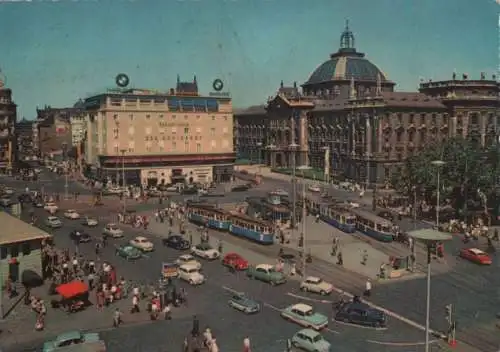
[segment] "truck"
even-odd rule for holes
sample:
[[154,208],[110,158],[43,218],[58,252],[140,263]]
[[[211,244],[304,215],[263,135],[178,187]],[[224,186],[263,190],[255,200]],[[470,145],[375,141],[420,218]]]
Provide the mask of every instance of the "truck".
[[247,276],[252,279],[254,278],[270,284],[274,286],[275,285],[284,284],[287,280],[285,275],[281,272],[276,271],[275,266],[268,264],[261,264],[254,266],[250,266],[247,271]]
[[53,340],[45,342],[43,346],[43,352],[106,352],[106,347],[105,342],[101,340],[98,333],[83,333],[79,331],[70,331],[59,335]]

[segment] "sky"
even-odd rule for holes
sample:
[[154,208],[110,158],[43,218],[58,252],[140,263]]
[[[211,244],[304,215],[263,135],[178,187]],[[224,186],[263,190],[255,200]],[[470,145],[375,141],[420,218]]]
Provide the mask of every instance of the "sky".
[[133,87],[166,90],[175,86],[177,74],[184,80],[192,80],[195,73],[202,93],[210,93],[213,79],[220,78],[231,95],[236,108],[264,103],[276,91],[282,79],[286,85],[305,82],[314,69],[338,49],[340,37],[347,18],[356,40],[356,49],[362,52],[397,84],[396,90],[415,91],[420,79],[450,79],[453,72],[469,74],[470,78],[478,78],[483,70],[490,76],[498,70],[499,56],[498,4],[493,0],[146,0],[127,1],[123,0],[37,1],[28,2],[0,2],[0,68],[18,106],[18,118],[35,119],[37,106],[68,107],[79,99],[115,87],[115,75],[126,72]]

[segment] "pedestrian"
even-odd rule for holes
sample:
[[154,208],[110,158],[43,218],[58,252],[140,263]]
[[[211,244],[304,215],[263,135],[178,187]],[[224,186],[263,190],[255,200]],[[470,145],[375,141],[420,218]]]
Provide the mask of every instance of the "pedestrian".
[[88,281],[89,291],[92,291],[94,286],[94,282],[95,278],[93,273],[91,271],[88,275]]
[[139,305],[139,298],[138,296],[134,294],[132,298],[132,306],[131,313],[138,313],[140,312]]
[[116,308],[113,315],[113,327],[115,328],[119,327],[120,324],[121,326],[122,320],[121,318],[122,314],[119,309],[120,308]]
[[337,265],[342,266],[343,266],[343,258],[342,253],[340,250],[337,254]]
[[369,279],[366,281],[364,295],[365,297],[369,297],[371,296],[372,284],[370,279]]
[[366,249],[365,249],[362,254],[361,263],[362,265],[366,265],[367,263],[368,257],[368,253]]
[[296,264],[294,263],[291,264],[290,272],[290,276],[295,276],[296,274]]
[[194,315],[193,318],[193,323],[192,332],[191,332],[193,336],[198,336],[200,331],[199,330],[199,321],[196,315]]
[[250,340],[248,336],[243,339],[243,352],[251,352],[251,349]]
[[222,240],[219,240],[218,243],[218,250],[221,255],[223,252],[223,245]]

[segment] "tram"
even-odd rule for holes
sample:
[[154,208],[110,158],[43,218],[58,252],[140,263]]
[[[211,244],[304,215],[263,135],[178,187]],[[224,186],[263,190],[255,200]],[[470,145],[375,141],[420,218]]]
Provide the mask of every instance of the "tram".
[[362,233],[379,241],[384,242],[391,242],[394,240],[394,236],[392,232],[392,228],[393,226],[392,222],[373,214],[365,210],[357,208],[353,208],[349,211],[356,216],[356,229]]
[[345,206],[337,204],[328,204],[321,207],[319,215],[321,220],[339,229],[344,232],[348,233],[352,233],[356,232],[356,216]]
[[273,224],[265,221],[252,218],[242,214],[232,213],[230,217],[231,223],[229,227],[229,232],[234,235],[240,237],[245,238],[260,244],[269,245],[274,243],[274,237]]
[[206,226],[213,229],[224,231],[228,231],[230,226],[230,214],[222,209],[218,208],[211,204],[199,204],[193,203],[187,205],[187,217],[190,222],[201,225]]

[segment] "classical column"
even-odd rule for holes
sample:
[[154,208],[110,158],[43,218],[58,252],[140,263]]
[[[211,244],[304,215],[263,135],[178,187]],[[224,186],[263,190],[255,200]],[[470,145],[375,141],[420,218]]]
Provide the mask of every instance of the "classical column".
[[484,112],[480,112],[480,127],[481,145],[483,147],[485,147],[486,143],[486,132],[487,118],[487,114]]
[[373,133],[371,117],[368,113],[365,116],[366,121],[365,134],[365,139],[366,145],[365,143],[366,159],[366,169],[367,185],[368,187],[371,182],[371,174],[372,170],[371,166],[372,154],[372,133]]

